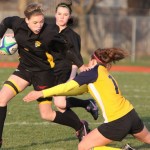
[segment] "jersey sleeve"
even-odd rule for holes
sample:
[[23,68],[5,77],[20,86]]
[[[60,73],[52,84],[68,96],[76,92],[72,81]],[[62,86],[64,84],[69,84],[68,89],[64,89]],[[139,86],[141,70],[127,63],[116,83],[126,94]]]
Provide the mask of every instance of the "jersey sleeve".
[[44,98],[47,97],[59,95],[67,96],[72,95],[78,95],[82,94],[86,92],[88,92],[87,84],[96,81],[97,77],[98,77],[98,73],[97,72],[98,66],[95,67],[89,71],[80,73],[79,75],[72,80],[69,81],[63,84],[60,84],[51,88],[45,89],[46,90],[42,90],[43,96]]
[[42,90],[44,98],[47,97],[58,95],[62,95],[67,92],[71,91],[72,89],[80,87],[79,86],[79,85],[76,81],[72,80],[63,84],[60,84],[51,88],[50,88],[43,90]]
[[96,81],[98,77],[98,65],[96,66],[90,70],[88,71],[82,72],[77,76],[73,79],[80,85],[80,86],[86,84],[92,83]]
[[73,39],[72,42],[72,48],[71,48],[69,52],[68,50],[68,55],[70,52],[70,56],[73,56],[69,58],[73,58],[72,59],[73,64],[77,65],[79,69],[83,64],[83,59],[81,55],[81,40],[79,35],[77,34],[73,34],[75,35],[71,38]]
[[62,32],[62,35],[67,42],[67,50],[68,48],[67,55],[67,59],[69,59],[74,65],[78,66],[79,69],[83,64],[83,59],[81,55],[81,40],[79,35],[71,29],[68,27],[66,32]]
[[2,38],[5,33],[6,32],[8,28],[13,30],[14,32],[20,21],[21,21],[19,17],[15,16],[12,17],[8,17],[2,20],[2,22],[0,24],[0,38]]

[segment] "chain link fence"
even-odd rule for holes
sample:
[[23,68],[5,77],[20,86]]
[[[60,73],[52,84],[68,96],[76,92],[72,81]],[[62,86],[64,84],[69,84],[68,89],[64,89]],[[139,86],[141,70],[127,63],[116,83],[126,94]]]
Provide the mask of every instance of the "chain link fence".
[[[89,55],[91,54],[93,50],[97,49],[99,47],[103,48],[104,47],[120,47],[129,50],[130,54],[130,59],[129,61],[133,63],[137,61],[142,61],[146,62],[150,64],[150,19],[149,14],[145,15],[129,15],[122,13],[118,14],[115,9],[112,13],[105,13],[101,12],[94,14],[95,13],[86,15],[87,32],[86,36],[87,40],[87,49],[86,53]],[[19,13],[16,5],[14,5],[15,6],[12,6],[14,8],[9,10],[4,7],[0,11],[0,21],[4,18],[8,16],[12,16],[20,14]],[[15,55],[9,56],[0,56],[0,61],[17,61],[18,56],[16,53]],[[47,4],[47,7],[50,6],[54,9],[53,5],[56,5],[56,2],[49,1],[49,4]],[[46,15],[49,19],[49,9],[47,9]],[[75,30],[78,32],[78,24],[76,24]],[[12,33],[12,31],[8,29],[7,33]],[[79,16],[76,13],[76,15],[77,21]],[[49,21],[54,19],[54,17],[51,17]]]

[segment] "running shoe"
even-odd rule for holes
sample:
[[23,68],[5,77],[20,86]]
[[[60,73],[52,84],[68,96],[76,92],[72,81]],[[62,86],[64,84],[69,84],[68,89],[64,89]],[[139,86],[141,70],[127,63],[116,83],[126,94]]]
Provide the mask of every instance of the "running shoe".
[[80,142],[90,131],[89,126],[87,121],[83,120],[81,120],[81,121],[83,125],[81,129],[76,132],[76,135],[78,138]]
[[124,148],[121,150],[136,150],[129,145],[129,144],[126,144]]
[[94,119],[97,120],[98,118],[98,108],[95,101],[93,99],[89,99],[90,103],[89,104],[86,108],[87,111],[90,112]]

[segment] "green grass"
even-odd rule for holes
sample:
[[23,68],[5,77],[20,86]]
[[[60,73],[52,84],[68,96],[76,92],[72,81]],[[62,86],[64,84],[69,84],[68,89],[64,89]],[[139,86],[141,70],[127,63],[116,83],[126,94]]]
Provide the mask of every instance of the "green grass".
[[[29,87],[23,92],[18,95],[10,102],[8,106],[8,111],[4,131],[3,138],[4,142],[3,147],[4,150],[77,150],[78,139],[76,139],[74,130],[65,126],[58,125],[53,123],[46,122],[40,119],[38,109],[37,102],[26,103],[22,101],[23,96],[30,91],[33,87]],[[136,110],[150,131],[150,119],[149,115],[150,97],[149,93],[150,89],[150,75],[145,73],[122,73],[112,72],[118,82],[123,95],[130,100],[130,102],[134,105]],[[131,144],[131,145],[139,150],[150,150],[149,145],[140,142],[136,140],[131,136],[129,135],[121,142],[114,142],[109,146],[117,147],[121,147],[127,143]],[[100,113],[99,118],[97,121],[94,121],[90,114],[85,111],[84,109],[80,108],[75,108],[74,111],[78,114],[81,119],[86,119],[89,123],[92,129],[97,127],[103,120]],[[12,71],[13,73],[13,69],[0,69],[0,87],[7,78]],[[83,96],[78,96],[84,99],[88,98],[89,96],[88,94]]]

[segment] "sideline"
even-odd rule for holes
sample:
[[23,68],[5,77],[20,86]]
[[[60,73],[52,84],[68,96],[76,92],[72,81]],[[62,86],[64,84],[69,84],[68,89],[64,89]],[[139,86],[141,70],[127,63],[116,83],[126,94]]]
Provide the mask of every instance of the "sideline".
[[[135,66],[118,66],[114,65],[116,66],[112,66],[111,71],[122,72],[137,72],[150,73],[150,67]],[[16,68],[18,64],[18,62],[0,62],[0,68]]]

